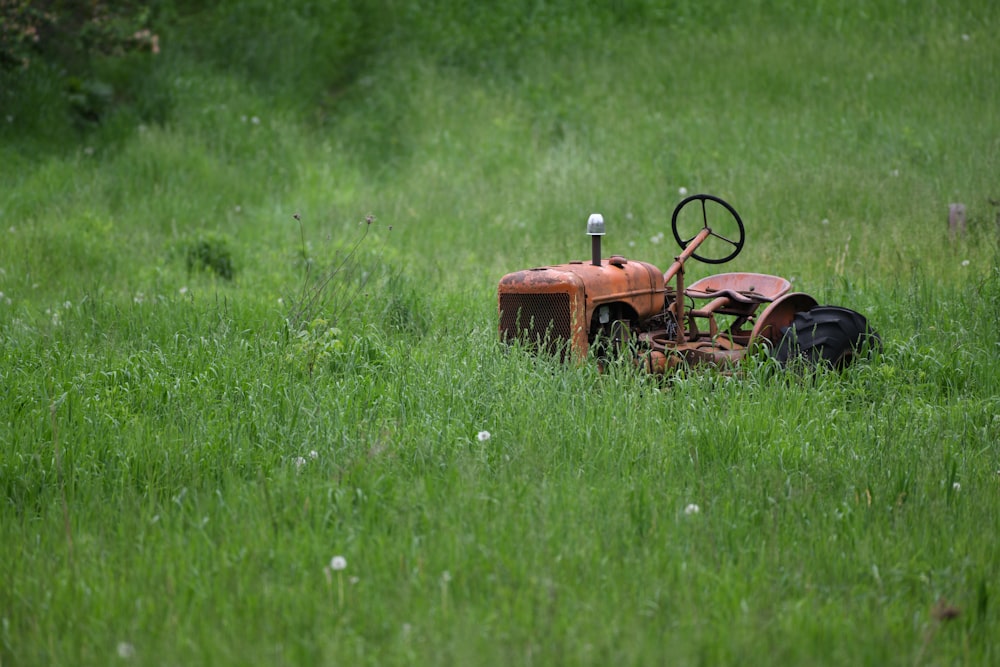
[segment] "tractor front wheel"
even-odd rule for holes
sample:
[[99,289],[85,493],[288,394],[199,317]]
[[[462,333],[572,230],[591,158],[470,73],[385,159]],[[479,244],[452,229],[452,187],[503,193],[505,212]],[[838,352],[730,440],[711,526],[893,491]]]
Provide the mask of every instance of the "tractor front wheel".
[[810,310],[797,313],[789,326],[782,329],[782,338],[775,351],[775,358],[784,365],[801,358],[812,365],[825,364],[839,369],[848,366],[857,356],[867,354],[881,347],[880,338],[869,326],[865,317],[857,312],[846,308],[831,306],[816,306]]

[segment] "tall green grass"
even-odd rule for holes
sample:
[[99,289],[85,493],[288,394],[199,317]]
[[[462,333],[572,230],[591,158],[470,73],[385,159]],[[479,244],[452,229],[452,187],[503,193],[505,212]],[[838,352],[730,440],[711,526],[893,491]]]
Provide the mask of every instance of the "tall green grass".
[[[80,128],[65,118],[57,75],[37,70],[16,81],[21,97],[5,93],[0,166],[0,563],[0,659],[4,664],[107,663],[607,664],[619,663],[990,664],[997,661],[997,504],[1000,288],[994,199],[1000,131],[996,10],[988,3],[615,3],[599,8],[559,2],[494,6],[445,3],[219,4],[205,11],[183,2],[159,7],[164,49],[156,62],[99,63],[94,73],[133,91],[98,127]],[[495,285],[506,271],[587,257],[584,221],[596,209],[609,221],[604,250],[666,265],[676,253],[667,227],[681,188],[715,193],[732,202],[747,223],[748,245],[728,269],[780,273],[820,300],[865,312],[883,337],[883,353],[840,374],[787,372],[755,357],[734,377],[698,371],[658,380],[624,367],[566,366],[497,343]],[[298,320],[290,315],[328,272],[330,302]],[[970,232],[950,242],[945,217],[954,200],[968,205]],[[231,281],[197,259],[204,248],[233,260]],[[145,89],[129,88],[128,67],[145,74]],[[691,278],[713,269],[690,264]]]

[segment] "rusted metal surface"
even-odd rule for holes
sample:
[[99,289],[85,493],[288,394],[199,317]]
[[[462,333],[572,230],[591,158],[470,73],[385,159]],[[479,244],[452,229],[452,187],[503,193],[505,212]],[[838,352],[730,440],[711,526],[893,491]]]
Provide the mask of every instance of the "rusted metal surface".
[[817,301],[808,294],[796,292],[787,294],[775,300],[758,316],[751,332],[750,339],[755,341],[760,340],[765,341],[772,346],[778,345],[784,328],[789,326],[797,313],[807,311],[818,305]]
[[714,298],[725,296],[734,301],[746,304],[753,303],[770,302],[787,293],[791,287],[791,283],[785,278],[766,274],[741,272],[716,274],[697,281],[686,289],[686,294],[695,298]]
[[595,312],[603,306],[613,309],[617,319],[625,319],[639,323],[663,311],[665,289],[662,273],[655,265],[615,256],[601,261],[600,265],[576,261],[561,265],[536,268],[509,274],[502,279],[498,289],[501,339],[508,341],[517,339],[534,344],[540,344],[553,352],[561,339],[567,343],[575,356],[585,357],[589,348],[591,327],[595,319]]
[[[700,299],[709,301],[687,313],[689,318],[704,318],[708,323],[710,335],[714,337],[719,333],[716,315],[733,315],[738,317],[729,330],[730,334],[751,333],[744,330],[745,326],[752,323],[754,315],[760,304],[771,302],[787,293],[791,287],[791,282],[781,277],[757,273],[724,273],[710,276],[697,281],[685,290],[685,295],[693,299]],[[690,327],[697,327],[697,323],[691,320]]]
[[585,296],[586,291],[583,279],[571,272],[563,271],[553,267],[522,271],[504,276],[499,287],[499,328],[501,339],[507,342],[518,341],[545,349],[551,353],[564,355],[571,351],[577,356],[585,356],[587,351],[587,331],[584,318]]

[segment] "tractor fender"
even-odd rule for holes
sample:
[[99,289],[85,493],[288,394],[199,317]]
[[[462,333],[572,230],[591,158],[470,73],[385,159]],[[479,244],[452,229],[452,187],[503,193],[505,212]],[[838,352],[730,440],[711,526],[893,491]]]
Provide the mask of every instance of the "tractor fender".
[[809,295],[801,292],[792,292],[784,295],[770,303],[767,307],[757,318],[750,337],[750,343],[760,342],[772,348],[778,345],[783,335],[783,329],[789,326],[794,320],[796,313],[810,310],[818,305],[817,301]]

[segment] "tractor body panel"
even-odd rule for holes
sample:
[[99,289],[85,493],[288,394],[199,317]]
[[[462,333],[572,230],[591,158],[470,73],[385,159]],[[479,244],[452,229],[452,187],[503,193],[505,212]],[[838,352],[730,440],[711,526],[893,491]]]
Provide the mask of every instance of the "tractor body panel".
[[579,358],[586,356],[597,327],[612,320],[621,320],[637,325],[663,311],[665,290],[662,272],[654,265],[637,261],[630,261],[620,256],[613,256],[597,264],[581,261],[520,271],[503,276],[498,291],[500,319],[499,327],[501,339],[506,341],[519,340],[557,352],[567,347],[572,356]]

